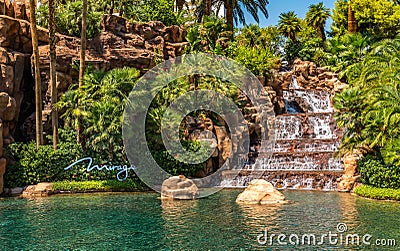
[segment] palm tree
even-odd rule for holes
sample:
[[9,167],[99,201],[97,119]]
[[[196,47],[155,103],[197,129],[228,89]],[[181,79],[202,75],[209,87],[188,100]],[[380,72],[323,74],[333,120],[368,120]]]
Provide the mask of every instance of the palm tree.
[[37,36],[36,17],[36,4],[35,0],[30,0],[29,9],[30,7],[30,22],[31,32],[32,46],[34,62],[35,87],[35,92],[36,114],[36,143],[37,147],[43,144],[43,138],[42,115],[42,102],[41,85],[40,70],[39,59],[38,40]]
[[[389,159],[389,162],[396,162],[400,161],[400,155],[396,152],[399,146],[400,126],[400,73],[398,70],[400,67],[400,38],[382,41],[374,45],[363,61],[359,63],[357,67],[361,68],[361,72],[351,88],[345,90],[335,96],[335,107],[341,111],[338,114],[338,125],[346,126],[346,133],[342,143],[342,149],[353,147],[362,147],[366,149],[374,149],[379,151]],[[356,35],[346,35],[354,37]]]
[[350,0],[348,2],[348,32],[352,34],[353,34],[357,32],[357,20],[355,18],[355,14],[351,6]]
[[[82,9],[82,21],[81,36],[80,57],[79,79],[79,84],[80,88],[83,84],[83,81],[85,69],[85,64],[86,44],[86,36],[87,16],[87,10],[88,0],[83,0]],[[77,133],[77,141],[82,144],[82,126],[78,126]],[[77,100],[78,104],[81,101]]]
[[88,3],[87,0],[83,0],[82,11],[82,18],[81,37],[80,55],[80,59],[79,78],[79,86],[82,86],[85,69],[85,64],[86,44],[86,36],[87,16],[87,7]]
[[297,16],[293,11],[289,11],[289,12],[280,14],[278,24],[278,31],[282,34],[290,39],[294,42],[298,40],[297,39],[296,34],[301,31],[301,19],[297,17]]
[[[84,125],[85,130],[82,130],[82,135],[86,139],[90,139],[90,143],[86,143],[87,146],[96,151],[107,151],[111,160],[113,156],[115,147],[122,145],[122,129],[123,113],[129,94],[140,74],[138,70],[131,68],[114,69],[105,74],[103,71],[94,71],[89,67],[85,74],[84,78],[83,85],[77,88],[71,87],[72,89],[63,94],[60,100],[56,105],[57,109],[64,109],[63,117],[66,123],[76,129]],[[75,100],[80,100],[79,104]]]
[[55,33],[56,29],[55,18],[55,0],[48,0],[49,16],[49,36],[50,58],[50,71],[51,93],[52,117],[53,142],[53,147],[55,151],[57,149],[58,133],[58,118],[57,111],[53,107],[57,102],[57,98],[56,75],[56,40]]
[[325,30],[325,24],[330,15],[330,13],[329,9],[324,6],[322,2],[321,3],[315,4],[309,6],[309,10],[306,14],[305,22],[306,20],[307,25],[314,27],[317,31],[318,35],[322,40],[324,42],[326,41]]
[[360,34],[347,34],[342,37],[337,37],[330,39],[326,42],[326,54],[328,69],[339,73],[339,77],[341,78],[345,77],[349,82],[353,82],[354,80],[358,78],[360,73],[363,68],[360,64],[364,59],[369,52],[368,48],[369,48],[370,41],[368,37],[363,36]]
[[268,0],[223,0],[223,3],[226,10],[225,14],[227,23],[233,28],[234,26],[234,20],[237,24],[239,20],[239,22],[245,25],[246,24],[245,19],[245,13],[242,7],[248,12],[250,13],[256,22],[259,22],[258,12],[261,11],[267,19],[268,17],[267,5],[270,3]]

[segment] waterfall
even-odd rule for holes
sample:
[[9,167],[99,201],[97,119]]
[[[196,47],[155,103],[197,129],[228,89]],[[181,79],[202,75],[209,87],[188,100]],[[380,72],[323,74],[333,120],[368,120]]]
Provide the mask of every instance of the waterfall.
[[[290,84],[288,90],[282,91],[287,113],[280,115],[275,118],[275,145],[271,154],[267,154],[261,149],[254,165],[249,163],[241,170],[247,172],[255,171],[264,173],[260,176],[269,181],[279,188],[286,189],[292,188],[332,190],[336,189],[336,179],[341,176],[343,169],[341,161],[335,157],[335,153],[340,145],[341,142],[342,132],[336,125],[334,118],[334,111],[331,101],[331,96],[329,92],[321,89],[309,90],[299,85],[294,75]],[[220,185],[226,187],[246,187],[253,177],[250,175],[240,175],[235,177],[224,177]],[[321,172],[328,175],[320,175]]]

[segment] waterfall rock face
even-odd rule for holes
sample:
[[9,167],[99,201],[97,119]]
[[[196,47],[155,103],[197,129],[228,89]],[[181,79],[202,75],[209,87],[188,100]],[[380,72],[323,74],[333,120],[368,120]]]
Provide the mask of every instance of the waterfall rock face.
[[169,178],[163,182],[161,192],[161,198],[164,199],[171,199],[190,200],[195,199],[199,197],[199,190],[195,183],[191,180],[182,175],[178,175],[180,176],[174,176]]
[[[261,178],[269,181],[276,187],[281,188],[334,190],[338,189],[337,179],[343,175],[345,167],[340,159],[335,156],[343,135],[343,129],[338,127],[334,118],[335,112],[333,105],[333,96],[346,87],[346,83],[341,82],[337,74],[315,65],[314,63],[296,59],[290,71],[274,73],[274,78],[263,83],[265,89],[274,105],[275,116],[274,125],[275,143],[273,149],[262,149],[260,141],[265,139],[260,138],[257,133],[251,133],[251,138],[249,160],[242,170],[239,175],[233,176],[225,172],[222,177],[231,177],[222,180],[221,187],[246,187],[253,178]],[[250,130],[256,131],[254,125],[249,123]],[[255,110],[250,116],[257,118],[257,114]],[[246,107],[248,111],[252,107]]]
[[245,190],[245,191],[238,195],[236,202],[243,204],[266,204],[285,203],[285,197],[282,193],[275,189],[271,183],[266,181],[262,179],[256,179],[251,181],[249,185]]

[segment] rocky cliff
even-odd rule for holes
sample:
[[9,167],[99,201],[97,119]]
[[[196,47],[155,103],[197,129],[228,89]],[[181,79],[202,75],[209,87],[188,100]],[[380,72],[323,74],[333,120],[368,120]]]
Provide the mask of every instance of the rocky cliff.
[[[34,81],[32,74],[32,65],[31,60],[32,50],[29,17],[28,0],[0,0],[0,194],[3,190],[3,177],[6,167],[6,161],[3,148],[14,141],[26,141],[34,139],[35,131]],[[143,72],[155,65],[157,59],[167,59],[180,55],[185,45],[185,32],[180,26],[165,27],[161,22],[153,22],[141,24],[131,23],[121,17],[105,15],[101,23],[101,33],[87,42],[87,62],[95,68],[107,71],[116,68],[125,66],[138,68]],[[57,87],[59,95],[66,91],[72,83],[77,82],[78,73],[72,66],[79,58],[80,39],[61,35],[57,35]],[[43,102],[43,120],[45,133],[50,131],[50,107],[48,30],[38,27],[38,36],[40,56],[40,69],[42,82]]]
[[[11,2],[7,0],[0,0],[0,194],[3,190],[3,177],[6,167],[6,160],[4,156],[4,147],[14,141],[15,133],[20,125],[21,117],[23,118],[26,113],[31,113],[34,104],[32,95],[33,91],[33,81],[31,73],[31,66],[30,59],[32,50],[30,32],[30,26],[28,20],[28,15],[27,6],[24,1],[18,0]],[[48,42],[45,29],[38,29],[39,43],[44,44]]]

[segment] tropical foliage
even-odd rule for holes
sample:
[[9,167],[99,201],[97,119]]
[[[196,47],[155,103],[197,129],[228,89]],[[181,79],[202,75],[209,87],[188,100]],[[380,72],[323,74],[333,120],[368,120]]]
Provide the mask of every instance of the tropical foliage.
[[128,95],[139,76],[139,71],[132,68],[115,69],[108,72],[98,71],[89,68],[85,75],[83,85],[77,88],[72,84],[71,90],[67,91],[60,99],[55,108],[64,111],[61,117],[65,119],[66,124],[77,130],[81,127],[83,127],[82,137],[85,138],[83,147],[99,153],[107,153],[103,158],[113,159],[116,152],[120,153],[118,157],[122,156],[122,123],[123,113]]
[[343,149],[363,148],[369,151],[373,150],[379,152],[382,156],[386,165],[399,165],[400,156],[398,151],[399,147],[399,141],[400,111],[399,78],[400,40],[397,38],[392,40],[385,40],[374,45],[364,60],[356,64],[350,72],[357,77],[351,80],[352,87],[335,96],[335,105],[341,111],[338,115],[339,125],[346,126],[347,130],[345,139],[342,146]]
[[330,15],[330,11],[322,4],[324,3],[317,3],[319,4],[310,5],[309,10],[306,15],[305,22],[310,26],[316,29],[319,37],[321,38],[323,42],[326,40],[325,31],[325,27],[326,21],[329,17]]
[[[188,43],[184,53],[204,52],[228,57],[244,65],[256,75],[268,78],[282,66],[290,65],[296,58],[312,61],[319,65],[336,72],[341,80],[348,82],[349,87],[334,97],[338,125],[346,128],[340,155],[357,148],[375,157],[369,157],[360,162],[360,169],[363,182],[374,186],[395,187],[400,161],[400,89],[400,37],[398,33],[400,26],[400,1],[375,0],[336,0],[334,10],[329,10],[321,3],[311,4],[303,20],[293,11],[281,13],[277,25],[261,28],[257,25],[244,26],[240,29],[234,29],[234,23],[246,24],[246,11],[258,22],[261,14],[267,18],[268,0],[193,0],[189,1],[147,0],[102,1],[98,0],[88,0],[87,34],[90,39],[100,31],[100,23],[103,13],[122,16],[136,22],[160,21],[167,25],[182,25],[186,30],[186,39]],[[126,161],[121,137],[122,113],[129,93],[139,76],[139,70],[129,68],[115,69],[109,72],[98,71],[89,67],[79,85],[72,85],[69,91],[63,94],[56,107],[62,116],[61,120],[66,126],[75,130],[80,144],[67,145],[77,151],[72,159],[84,153],[95,157],[101,162],[113,160]],[[155,97],[148,113],[146,131],[153,155],[170,173],[194,175],[202,165],[183,165],[172,158],[163,146],[160,134],[161,119],[167,107],[180,95],[191,90],[204,89],[215,90],[236,100],[240,90],[219,79],[198,75],[174,80]],[[11,180],[17,184],[26,184],[40,180],[51,180],[54,175],[42,160],[50,162],[64,156],[59,150],[50,153],[46,146],[40,147],[36,153],[32,145],[14,144],[8,150],[16,162],[7,174],[12,176],[18,172],[24,173],[23,180],[19,180],[17,176]],[[84,34],[82,26],[82,10],[83,0],[56,1],[55,24],[59,33],[79,37]],[[48,27],[48,4],[42,4],[37,12],[39,25]],[[191,115],[207,117],[217,121],[216,115],[207,111],[200,111]],[[182,137],[182,143],[188,149],[197,150],[196,143]],[[39,177],[28,162],[44,166],[43,175]],[[329,16],[333,20],[330,33],[326,33],[325,26]],[[223,5],[225,18],[217,17]],[[60,142],[61,150],[71,141]],[[82,59],[85,54],[82,47]]]
[[337,0],[335,3],[335,8],[332,16],[333,22],[331,27],[332,31],[336,36],[340,36],[346,33],[348,25],[347,21],[348,11],[348,3],[354,12],[354,15],[357,22],[357,31],[364,35],[368,35],[375,39],[389,38],[393,38],[398,32],[400,22],[400,7],[397,1],[377,0],[373,1],[365,0],[353,0],[349,1],[345,0]]
[[359,161],[359,168],[361,176],[361,180],[363,184],[370,185],[381,188],[389,188],[400,189],[400,167],[394,166],[387,166],[379,159],[375,157],[370,156],[366,156],[366,157]]

